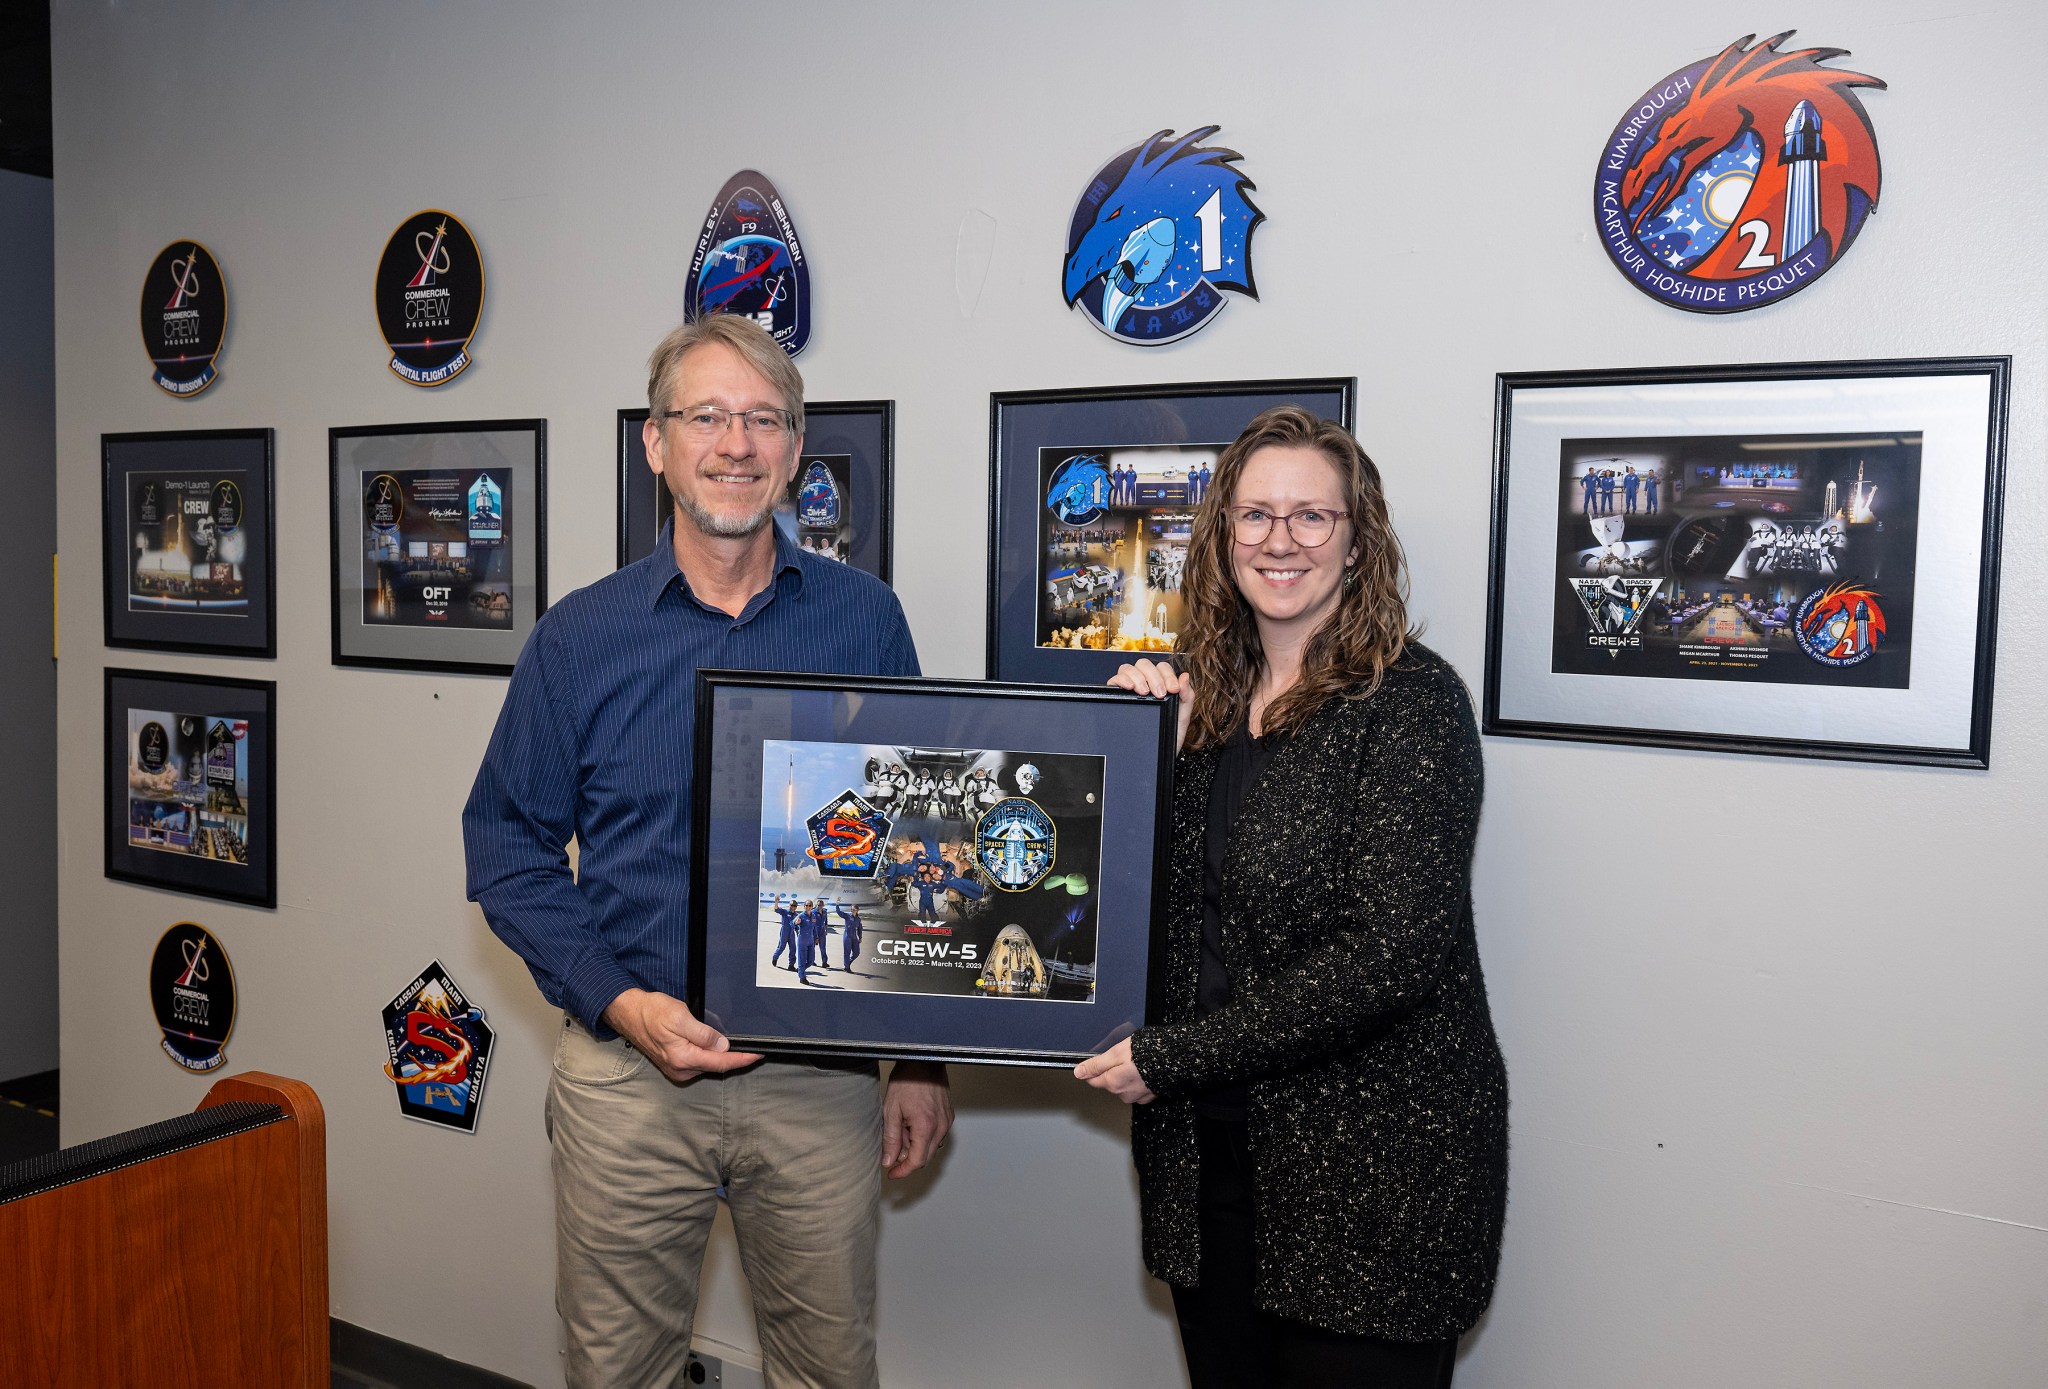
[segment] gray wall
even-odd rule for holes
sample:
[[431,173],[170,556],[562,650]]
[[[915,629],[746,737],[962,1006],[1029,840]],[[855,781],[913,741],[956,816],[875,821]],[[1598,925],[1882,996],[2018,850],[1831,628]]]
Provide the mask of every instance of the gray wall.
[[0,360],[0,495],[5,498],[9,540],[5,564],[7,600],[0,603],[0,760],[21,809],[0,839],[0,959],[6,960],[6,1005],[0,1008],[0,1080],[48,1070],[58,1066],[58,824],[39,809],[55,797],[58,754],[53,738],[57,677],[52,658],[52,557],[56,550],[55,398],[52,183],[46,179],[0,169]]
[[[606,573],[613,551],[612,412],[637,400],[645,351],[674,320],[696,223],[728,173],[758,166],[789,196],[815,267],[817,337],[801,362],[814,397],[899,401],[899,586],[930,671],[973,675],[981,664],[988,392],[1115,382],[1357,373],[1362,440],[1383,465],[1430,640],[1476,683],[1481,673],[1493,379],[1498,370],[2010,352],[2015,364],[1995,769],[1982,774],[1494,740],[1477,876],[1481,944],[1514,1084],[1511,1220],[1498,1299],[1467,1347],[1461,1386],[2031,1385],[2048,1359],[2048,1008],[2036,862],[2048,789],[2042,464],[2048,292],[2035,242],[2048,210],[2029,139],[2048,115],[2038,71],[2048,20],[2019,6],[1954,19],[1918,0],[1806,5],[1800,42],[1842,46],[1892,89],[1867,95],[1885,157],[1882,206],[1845,263],[1786,304],[1720,319],[1654,305],[1613,271],[1596,243],[1588,190],[1599,146],[1626,103],[1660,75],[1723,46],[1750,21],[1592,6],[1167,5],[1138,22],[1093,2],[1025,7],[506,3],[58,7],[55,46],[64,663],[59,721],[69,1142],[189,1108],[206,1086],[164,1061],[140,989],[149,944],[174,919],[208,922],[231,950],[245,1000],[229,1061],[308,1078],[330,1107],[335,1312],[543,1385],[557,1380],[542,1093],[554,1018],[463,896],[457,813],[504,690],[502,681],[336,670],[328,662],[325,430],[332,425],[545,413],[551,424],[550,578],[557,593]],[[281,706],[281,907],[267,913],[111,883],[99,876],[98,434],[205,425],[277,428],[281,653],[275,665],[163,657],[138,664],[277,675]],[[963,1074],[959,1134],[936,1176],[898,1188],[884,1216],[884,1379],[892,1385],[1176,1384],[1171,1319],[1139,1268],[1124,1115],[1058,1075]],[[1054,290],[1068,212],[1097,161],[1157,128],[1219,121],[1260,188],[1259,301],[1161,352],[1117,346],[1063,310]],[[492,281],[475,367],[437,394],[407,388],[384,370],[367,291],[377,250],[402,217],[431,204],[459,211],[481,239]],[[434,955],[488,1008],[502,1038],[481,1133],[469,1139],[400,1121],[380,1071],[377,1006]],[[223,259],[237,305],[221,382],[195,402],[162,398],[135,339],[135,292],[151,254],[173,236],[199,236]],[[720,1239],[700,1329],[729,1346],[753,1345],[730,1242]],[[954,289],[958,227],[975,210],[997,225],[987,284],[969,313]],[[1799,852],[1757,856],[1759,837],[1851,865],[1817,886]],[[993,1236],[976,1217],[995,1196],[1037,1217]],[[1586,840],[1627,835],[1642,849],[1587,855]]]

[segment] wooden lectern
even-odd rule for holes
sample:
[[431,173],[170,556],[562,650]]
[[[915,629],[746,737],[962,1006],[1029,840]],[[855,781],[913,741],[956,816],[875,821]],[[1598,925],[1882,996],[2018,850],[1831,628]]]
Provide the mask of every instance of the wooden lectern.
[[196,1112],[0,1169],[0,1384],[68,1389],[274,1389],[329,1389],[329,1324],[323,1107],[310,1087],[296,1080],[252,1071],[215,1082]]

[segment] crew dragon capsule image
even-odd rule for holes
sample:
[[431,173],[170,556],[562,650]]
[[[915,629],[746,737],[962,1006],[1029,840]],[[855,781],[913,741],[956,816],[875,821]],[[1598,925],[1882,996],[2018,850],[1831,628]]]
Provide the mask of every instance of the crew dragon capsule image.
[[1114,329],[1118,319],[1143,288],[1157,281],[1173,261],[1177,243],[1176,224],[1171,217],[1160,216],[1134,229],[1124,242],[1115,265],[1105,278],[1101,320],[1106,328]]
[[1045,997],[1048,992],[1050,980],[1045,965],[1029,934],[1018,924],[1008,924],[998,933],[977,985],[989,996]]

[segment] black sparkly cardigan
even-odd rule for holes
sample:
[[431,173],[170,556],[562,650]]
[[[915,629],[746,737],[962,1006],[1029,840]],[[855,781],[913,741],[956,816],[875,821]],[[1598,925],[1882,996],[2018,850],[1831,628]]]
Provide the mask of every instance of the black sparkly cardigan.
[[1470,865],[1482,794],[1481,753],[1468,695],[1456,673],[1429,649],[1413,644],[1370,697],[1333,699],[1278,750],[1235,821],[1223,876],[1222,945],[1235,989],[1231,1004],[1195,1018],[1201,927],[1200,891],[1208,801],[1220,750],[1184,753],[1178,764],[1173,812],[1164,1021],[1135,1034],[1132,1058],[1157,1099],[1132,1111],[1146,1265],[1155,1276],[1187,1287],[1198,1283],[1196,1092],[1247,1081],[1258,1259],[1254,1298],[1263,1309],[1330,1330],[1413,1342],[1451,1338],[1471,1327],[1490,1300],[1507,1204],[1506,1072],[1488,1010],[1471,915]]

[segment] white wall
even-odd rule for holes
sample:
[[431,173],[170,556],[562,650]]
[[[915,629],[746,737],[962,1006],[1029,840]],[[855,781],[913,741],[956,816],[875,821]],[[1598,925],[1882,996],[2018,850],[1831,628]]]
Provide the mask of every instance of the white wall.
[[[817,335],[801,362],[814,397],[899,401],[898,583],[930,672],[979,673],[988,392],[1097,383],[1357,373],[1362,440],[1384,466],[1431,640],[1477,684],[1481,671],[1493,376],[1498,370],[2010,352],[2014,391],[1993,771],[1968,773],[1495,740],[1477,873],[1482,947],[1513,1081],[1514,1167],[1507,1250],[1496,1304],[1466,1348],[1461,1386],[2033,1385],[2048,1359],[2048,1014],[2038,999],[2048,960],[2035,877],[2048,779],[2043,541],[2044,195],[2036,156],[2048,20],[2018,7],[1956,19],[1923,3],[1808,3],[1800,42],[1846,47],[1892,89],[1866,95],[1885,159],[1881,207],[1842,266],[1785,304],[1722,319],[1657,306],[1614,272],[1595,241],[1589,189],[1600,142],[1638,91],[1771,17],[1694,19],[1585,3],[1444,11],[1392,5],[1004,6],[581,5],[505,4],[59,5],[55,25],[58,252],[65,1137],[74,1142],[190,1107],[205,1087],[161,1058],[140,986],[150,943],[182,916],[219,929],[244,990],[230,1062],[309,1078],[330,1108],[335,1313],[543,1385],[556,1382],[547,1181],[539,1115],[552,1017],[463,896],[457,813],[504,689],[498,680],[334,670],[328,664],[324,431],[331,425],[544,413],[551,422],[550,581],[557,594],[610,568],[613,410],[636,401],[643,355],[675,318],[695,224],[728,173],[759,166],[789,197],[814,264]],[[107,882],[99,874],[98,434],[207,424],[278,429],[279,660],[132,659],[280,681],[281,907],[264,913]],[[1174,1385],[1180,1376],[1169,1316],[1139,1268],[1123,1116],[1056,1075],[962,1074],[959,1136],[937,1176],[900,1188],[885,1214],[884,1375],[890,1385]],[[1150,353],[1114,344],[1064,310],[1054,292],[1068,212],[1098,161],[1155,128],[1218,121],[1260,188],[1259,289],[1188,343]],[[470,372],[434,394],[405,387],[383,368],[367,289],[378,248],[404,215],[433,204],[459,211],[482,241],[492,294]],[[481,1133],[471,1140],[400,1121],[379,1070],[378,1004],[436,954],[488,1008],[502,1038]],[[135,293],[153,251],[189,234],[223,258],[236,309],[219,385],[182,404],[156,392],[135,336]],[[998,224],[991,272],[971,318],[953,293],[957,226],[974,209]],[[741,1348],[754,1342],[723,1241],[700,1329]],[[1043,1218],[998,1242],[973,1217],[998,1188]],[[1758,839],[1809,846],[1830,872],[1737,847]],[[1640,851],[1586,853],[1588,835],[1636,837]]]
[[[0,602],[0,759],[19,806],[46,806],[57,789],[57,752],[50,733],[55,716],[56,671],[51,659],[52,555],[56,548],[52,183],[47,179],[0,169],[0,357],[0,491],[8,520],[4,602]],[[17,817],[0,839],[0,877],[7,909],[0,916],[0,959],[6,960],[6,1004],[0,1008],[0,1080],[51,1070],[58,1065],[58,956],[56,823],[34,809]]]

